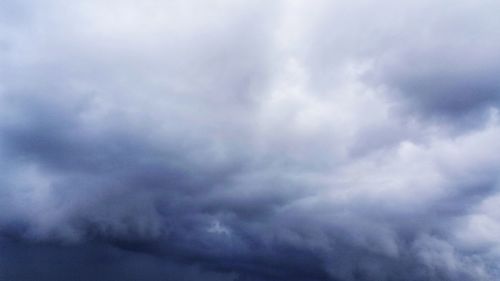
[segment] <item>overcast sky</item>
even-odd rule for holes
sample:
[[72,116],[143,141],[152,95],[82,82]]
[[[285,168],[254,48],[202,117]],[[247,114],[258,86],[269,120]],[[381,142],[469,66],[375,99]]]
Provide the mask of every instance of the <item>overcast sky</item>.
[[220,0],[97,0],[75,1],[53,0],[4,0],[0,2],[0,280],[31,281],[95,280],[100,281],[439,281],[500,281],[500,2],[493,0],[396,1]]

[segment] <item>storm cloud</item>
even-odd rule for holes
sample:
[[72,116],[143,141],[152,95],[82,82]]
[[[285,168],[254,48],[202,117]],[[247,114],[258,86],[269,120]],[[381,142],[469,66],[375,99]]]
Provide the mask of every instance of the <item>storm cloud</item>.
[[494,1],[287,1],[113,1],[6,1],[0,5],[0,280],[206,280],[239,281],[302,280],[315,281],[394,280],[498,280],[500,276],[500,165],[499,76],[500,20],[497,15],[500,5]]

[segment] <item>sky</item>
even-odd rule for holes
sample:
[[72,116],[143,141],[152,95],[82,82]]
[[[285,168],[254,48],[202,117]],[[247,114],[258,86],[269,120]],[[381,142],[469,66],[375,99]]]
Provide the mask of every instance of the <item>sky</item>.
[[0,280],[39,281],[87,280],[162,281],[500,281],[500,51],[500,2],[491,0],[396,1],[342,0],[208,0],[105,0],[68,1],[58,0],[4,0],[0,2]]

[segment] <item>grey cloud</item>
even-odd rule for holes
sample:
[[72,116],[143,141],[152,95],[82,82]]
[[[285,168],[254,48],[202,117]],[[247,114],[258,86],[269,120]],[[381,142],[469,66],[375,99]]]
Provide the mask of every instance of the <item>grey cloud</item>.
[[338,76],[338,68],[346,64],[365,65],[364,80],[376,87],[381,87],[389,95],[393,95],[394,103],[401,105],[403,113],[439,122],[443,125],[476,126],[485,122],[488,118],[488,109],[498,107],[499,86],[495,78],[497,71],[498,28],[500,24],[494,12],[498,7],[497,3],[490,1],[459,1],[454,3],[425,1],[402,3],[395,1],[387,1],[383,4],[366,1],[357,1],[348,4],[337,1],[323,4],[323,8],[309,9],[314,11],[313,16],[304,16],[308,23],[306,38],[314,42],[301,49],[302,54],[307,57],[306,64],[314,74],[317,86],[332,83]]
[[[489,5],[462,1],[444,14],[442,4],[386,2],[401,14],[395,18],[367,2],[333,3],[217,1],[211,4],[196,2],[119,1],[78,3],[70,7],[56,0],[40,5],[27,1],[4,4],[23,16],[1,21],[2,45],[0,67],[0,237],[0,279],[39,280],[323,280],[497,280],[500,242],[492,235],[500,226],[494,206],[498,195],[499,131],[497,107],[494,26]],[[488,45],[468,39],[476,35]]]

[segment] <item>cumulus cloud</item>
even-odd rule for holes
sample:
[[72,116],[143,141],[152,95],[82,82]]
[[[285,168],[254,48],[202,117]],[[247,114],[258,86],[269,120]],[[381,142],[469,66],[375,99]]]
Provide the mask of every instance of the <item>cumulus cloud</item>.
[[497,280],[500,276],[500,215],[496,208],[500,195],[498,186],[500,133],[497,73],[498,21],[493,12],[500,7],[492,1],[411,2],[273,1],[88,1],[69,4],[60,0],[43,1],[4,1],[0,10],[0,165],[0,279],[33,280],[358,280]]

